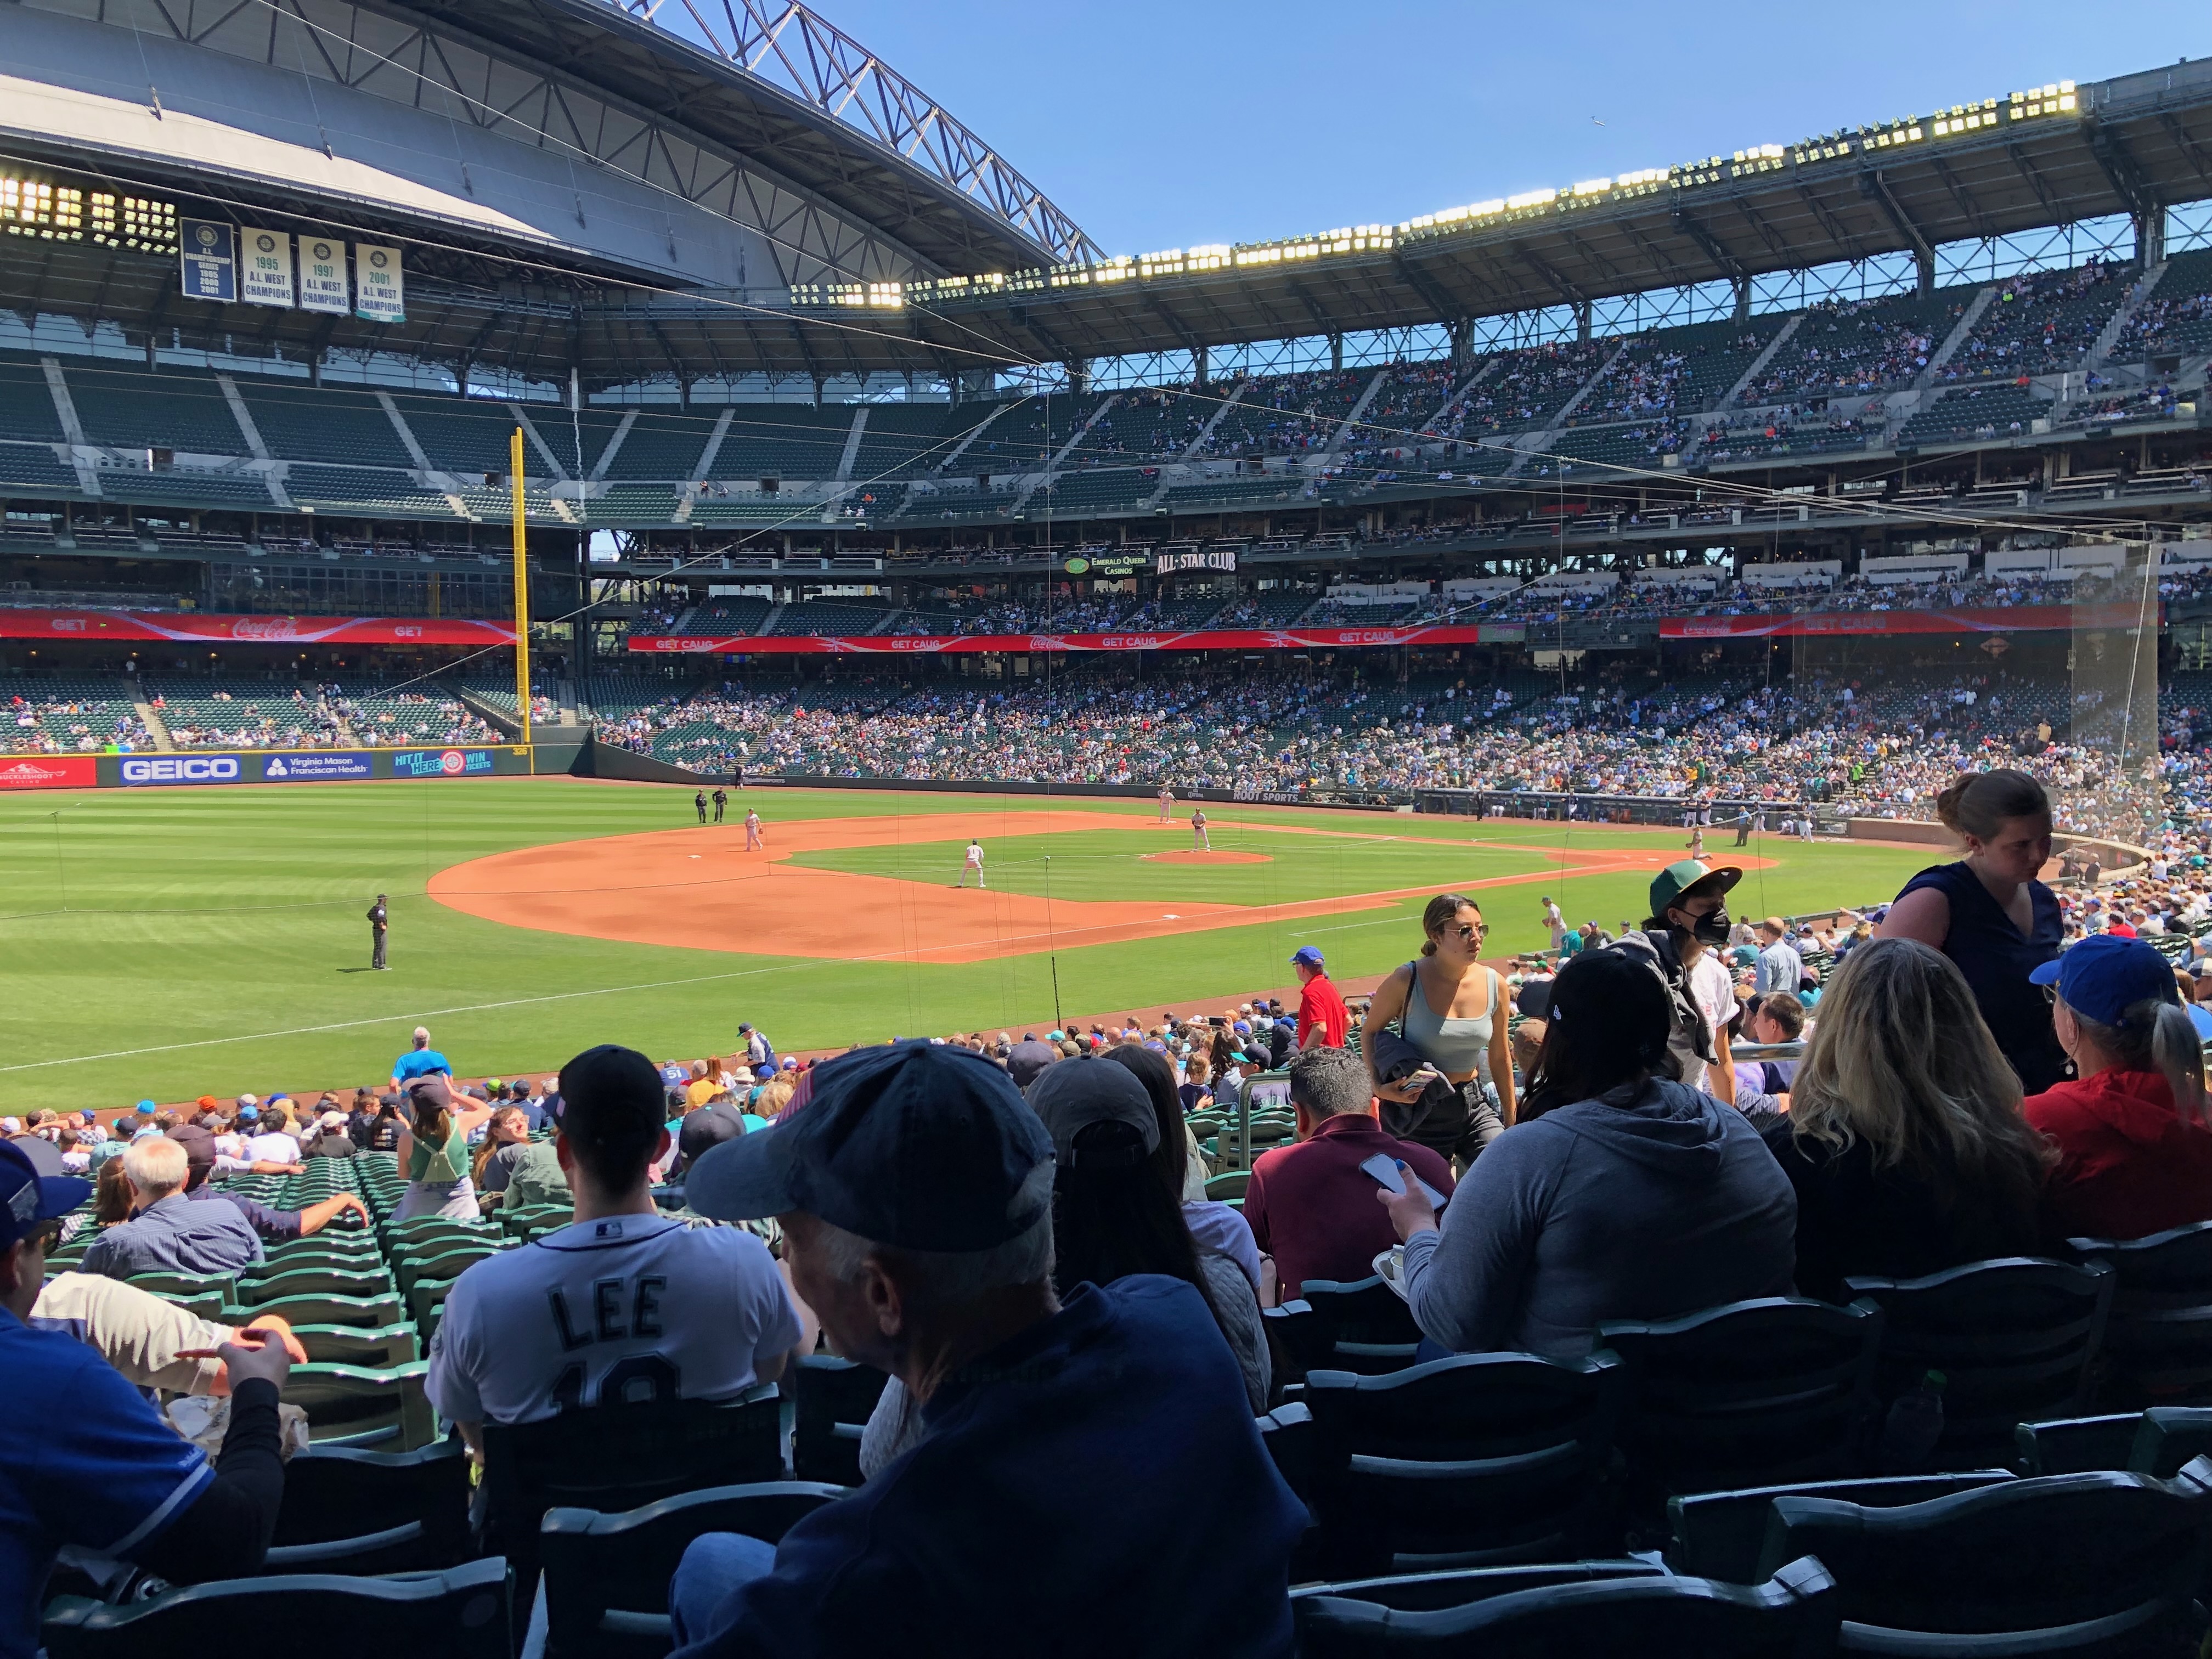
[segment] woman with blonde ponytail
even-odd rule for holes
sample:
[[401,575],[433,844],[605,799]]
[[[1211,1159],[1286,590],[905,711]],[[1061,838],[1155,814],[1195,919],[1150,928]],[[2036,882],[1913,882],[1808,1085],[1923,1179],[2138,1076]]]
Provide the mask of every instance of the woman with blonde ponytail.
[[2132,1239],[2212,1218],[2212,1110],[2208,1110],[2203,1049],[2166,959],[2147,943],[2107,934],[2084,939],[2033,976],[2053,994],[2055,1035],[2076,1066],[2078,1077],[2027,1099],[2027,1119],[2056,1146],[2060,1161],[2051,1186],[2048,1207],[2062,1237]]

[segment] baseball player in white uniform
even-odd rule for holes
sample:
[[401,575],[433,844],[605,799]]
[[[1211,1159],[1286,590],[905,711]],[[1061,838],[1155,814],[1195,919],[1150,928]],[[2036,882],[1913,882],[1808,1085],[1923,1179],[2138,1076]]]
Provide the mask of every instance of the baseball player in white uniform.
[[764,850],[765,845],[762,823],[757,811],[749,809],[744,820],[746,840],[745,850]]
[[988,884],[984,878],[984,852],[978,840],[972,838],[966,848],[959,879],[955,885],[964,888],[968,873],[975,874],[979,890],[987,890]]

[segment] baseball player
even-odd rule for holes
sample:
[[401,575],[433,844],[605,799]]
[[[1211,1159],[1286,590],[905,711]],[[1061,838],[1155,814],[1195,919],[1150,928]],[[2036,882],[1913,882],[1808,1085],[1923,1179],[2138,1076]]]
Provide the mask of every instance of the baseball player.
[[1194,810],[1190,821],[1194,839],[1194,850],[1210,850],[1206,817],[1201,807]]
[[978,840],[972,838],[966,848],[960,878],[956,885],[964,889],[967,875],[971,872],[975,875],[979,890],[987,890],[988,884],[984,878],[984,853]]
[[761,819],[756,811],[749,808],[744,821],[746,837],[745,850],[765,850],[765,842]]

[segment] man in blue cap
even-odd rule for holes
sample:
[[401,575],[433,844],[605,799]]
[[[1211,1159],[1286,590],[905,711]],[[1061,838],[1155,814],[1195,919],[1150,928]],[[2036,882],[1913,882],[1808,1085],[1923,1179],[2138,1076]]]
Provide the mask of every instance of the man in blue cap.
[[1051,1651],[1060,1659],[1124,1659],[1132,1653],[1289,1655],[1288,1560],[1307,1516],[1274,1469],[1254,1426],[1238,1366],[1201,1296],[1183,1280],[1139,1273],[1055,1297],[1052,1283],[1054,1152],[1044,1127],[998,1066],[963,1048],[912,1041],[860,1050],[817,1066],[805,1109],[704,1155],[686,1184],[692,1209],[722,1220],[778,1218],[794,1286],[841,1354],[896,1376],[921,1413],[907,1447],[849,1496],[809,1513],[774,1545],[720,1533],[695,1540],[675,1576],[670,1600],[679,1659],[756,1653],[945,1655]]
[[[12,1144],[0,1143],[0,1659],[29,1659],[40,1650],[39,1620],[46,1577],[60,1548],[144,1570],[175,1583],[253,1574],[260,1565],[283,1498],[283,1479],[277,1403],[289,1358],[274,1333],[240,1332],[215,1352],[225,1363],[231,1395],[231,1421],[217,1462],[178,1435],[143,1394],[83,1341],[29,1323],[62,1219],[90,1195],[91,1183],[74,1177],[40,1177]],[[67,1432],[55,1432],[52,1408],[66,1401]]]
[[1319,1047],[1345,1047],[1348,1032],[1349,1013],[1342,997],[1326,973],[1323,953],[1314,946],[1302,946],[1290,958],[1303,988],[1298,1013],[1296,1045],[1299,1051]]

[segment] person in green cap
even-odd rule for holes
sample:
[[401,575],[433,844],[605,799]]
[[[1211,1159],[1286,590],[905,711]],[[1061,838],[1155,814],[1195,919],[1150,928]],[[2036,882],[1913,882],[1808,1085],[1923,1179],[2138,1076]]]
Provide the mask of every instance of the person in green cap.
[[1718,952],[1726,946],[1731,925],[1725,898],[1743,874],[1736,866],[1712,867],[1693,858],[1671,863],[1653,879],[1649,891],[1650,913],[1640,930],[1626,930],[1613,949],[1647,963],[1668,985],[1674,1012],[1665,1074],[1735,1105],[1734,1074],[1725,1027],[1735,1004],[1732,983]]

